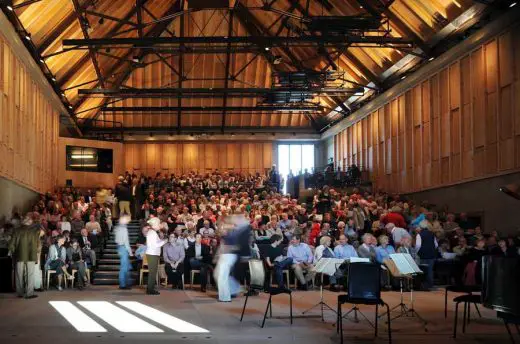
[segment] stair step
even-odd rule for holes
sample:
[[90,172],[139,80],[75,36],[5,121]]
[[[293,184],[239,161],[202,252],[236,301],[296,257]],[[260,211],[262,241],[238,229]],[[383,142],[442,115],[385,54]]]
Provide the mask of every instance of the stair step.
[[[110,265],[119,264],[120,262],[119,258],[102,258],[97,260],[100,265]],[[135,260],[135,258],[134,257],[130,257],[130,260],[131,262]]]
[[[99,271],[99,270],[94,273],[94,277],[95,279],[100,278],[106,278],[113,277],[118,278],[119,271]],[[131,277],[137,277],[138,273],[139,272],[133,271],[131,271],[130,274]]]
[[103,253],[102,257],[104,258],[102,259],[118,259],[119,261],[119,255],[116,253]]
[[107,265],[109,264],[98,265],[98,271],[119,271],[120,266],[119,264]]
[[[94,280],[93,281],[92,285],[117,285],[120,283],[119,282],[118,278],[99,278]],[[137,279],[130,279],[130,285],[136,285],[138,281]]]

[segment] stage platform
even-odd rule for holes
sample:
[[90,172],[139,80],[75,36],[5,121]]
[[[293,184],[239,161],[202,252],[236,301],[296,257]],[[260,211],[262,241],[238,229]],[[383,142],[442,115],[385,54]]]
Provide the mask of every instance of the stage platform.
[[[335,314],[326,311],[324,323],[320,318],[295,318],[292,327],[287,319],[268,319],[264,328],[259,328],[268,297],[264,294],[250,298],[244,321],[240,324],[239,319],[244,300],[242,296],[229,303],[216,302],[216,291],[210,290],[205,294],[195,291],[180,291],[161,288],[160,296],[147,296],[141,288],[135,288],[129,291],[122,291],[110,286],[93,286],[83,291],[67,289],[62,292],[54,290],[38,293],[39,297],[31,300],[19,299],[13,294],[0,294],[0,344],[15,343],[23,344],[34,343],[48,344],[119,343],[229,343],[252,344],[281,343],[316,344],[339,343],[339,337],[334,326]],[[427,333],[419,322],[413,319],[399,319],[392,322],[393,343],[445,344],[454,343],[510,343],[504,327],[496,318],[494,312],[481,307],[482,319],[472,310],[472,320],[465,334],[459,333],[456,340],[452,339],[453,307],[451,300],[457,294],[450,294],[448,319],[444,319],[444,290],[416,293],[416,309],[428,322]],[[375,340],[371,326],[363,322],[358,324],[344,321],[345,343],[387,343],[384,321],[380,321],[380,336]],[[303,311],[319,301],[319,291],[300,292],[293,293],[294,315],[300,316]],[[288,296],[280,295],[273,298],[273,316],[289,316]],[[382,297],[391,307],[399,303],[399,292],[385,292]],[[325,301],[335,308],[337,293],[325,291]],[[76,329],[60,312],[70,312],[80,329]],[[372,320],[374,315],[373,307],[361,306],[361,310]],[[157,316],[161,317],[161,321],[150,320]],[[167,313],[170,317],[162,315],[156,311]],[[144,308],[148,317],[139,311]]]

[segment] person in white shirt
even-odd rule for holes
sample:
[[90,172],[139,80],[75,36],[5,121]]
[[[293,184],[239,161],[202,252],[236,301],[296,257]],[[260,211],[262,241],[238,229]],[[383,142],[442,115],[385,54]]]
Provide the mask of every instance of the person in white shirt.
[[159,295],[160,293],[155,290],[156,277],[158,268],[159,260],[161,253],[161,247],[168,241],[160,239],[157,233],[161,227],[161,223],[160,218],[154,217],[147,222],[152,228],[147,232],[146,239],[146,255],[148,263],[148,267],[149,271],[148,278],[147,289],[146,293],[149,295]]
[[63,234],[64,231],[68,231],[71,232],[71,225],[66,216],[63,216],[61,220],[58,225],[58,229],[60,229]]

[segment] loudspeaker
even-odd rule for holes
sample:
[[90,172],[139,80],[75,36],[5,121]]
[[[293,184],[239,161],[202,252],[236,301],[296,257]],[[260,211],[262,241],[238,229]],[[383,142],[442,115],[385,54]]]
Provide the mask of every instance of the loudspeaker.
[[67,179],[66,182],[66,186],[68,187],[72,187],[73,185],[72,179]]

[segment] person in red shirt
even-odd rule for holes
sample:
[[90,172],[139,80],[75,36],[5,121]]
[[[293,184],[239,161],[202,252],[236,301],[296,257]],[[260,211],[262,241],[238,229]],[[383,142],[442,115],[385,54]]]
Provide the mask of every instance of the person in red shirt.
[[384,216],[381,220],[384,225],[389,224],[387,223],[392,223],[397,227],[403,228],[407,228],[406,222],[404,218],[401,213],[401,208],[396,206],[396,207],[391,208],[390,212]]

